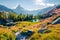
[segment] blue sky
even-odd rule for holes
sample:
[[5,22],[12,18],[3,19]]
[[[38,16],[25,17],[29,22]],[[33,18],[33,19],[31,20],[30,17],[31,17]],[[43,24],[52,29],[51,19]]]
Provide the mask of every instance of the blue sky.
[[59,5],[60,4],[60,0],[0,0],[0,4],[12,9],[14,9],[19,5],[25,9],[28,10],[33,10],[42,9],[50,6]]

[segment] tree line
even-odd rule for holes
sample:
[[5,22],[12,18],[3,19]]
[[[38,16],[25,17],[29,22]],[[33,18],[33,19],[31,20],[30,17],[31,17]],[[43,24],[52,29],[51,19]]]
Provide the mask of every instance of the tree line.
[[13,12],[6,12],[2,11],[1,13],[0,11],[0,19],[3,20],[7,20],[7,19],[15,21],[13,22],[18,21],[27,21],[35,19],[40,19],[40,15],[33,16],[33,14],[29,14],[25,15],[26,14],[20,13],[19,15]]

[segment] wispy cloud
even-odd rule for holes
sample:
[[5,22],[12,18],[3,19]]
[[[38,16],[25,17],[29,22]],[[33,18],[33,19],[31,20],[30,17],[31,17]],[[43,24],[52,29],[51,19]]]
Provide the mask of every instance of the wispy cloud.
[[35,4],[38,5],[46,7],[50,6],[54,6],[56,4],[50,3],[45,3],[46,0],[34,0]]

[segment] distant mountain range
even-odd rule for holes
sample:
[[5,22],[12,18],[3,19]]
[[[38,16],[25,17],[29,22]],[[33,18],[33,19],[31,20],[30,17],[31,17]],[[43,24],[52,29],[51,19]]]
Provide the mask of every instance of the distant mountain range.
[[2,5],[0,5],[0,11],[4,11],[8,12],[12,11],[18,14],[22,13],[25,14],[33,14],[34,15],[43,14],[53,9],[55,7],[51,6],[53,7],[49,7],[42,9],[30,11],[26,10],[19,5],[18,5],[16,9],[11,9],[6,7]]
[[19,5],[18,6],[15,10],[14,8],[13,11],[19,14],[22,13],[27,14],[31,14],[36,15],[45,13],[53,9],[53,7],[49,7],[42,9],[30,11],[26,10]]

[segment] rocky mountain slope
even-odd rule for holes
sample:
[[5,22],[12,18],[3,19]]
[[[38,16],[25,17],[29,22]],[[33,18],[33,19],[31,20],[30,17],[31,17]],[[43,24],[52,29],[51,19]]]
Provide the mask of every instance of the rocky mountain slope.
[[41,21],[39,21],[41,22],[33,26],[31,26],[31,30],[34,26],[34,28],[38,28],[38,30],[41,29],[49,28],[45,26],[52,25],[54,25],[51,23],[60,17],[60,5],[57,6],[53,9],[45,14],[43,15],[52,15],[47,17]]

